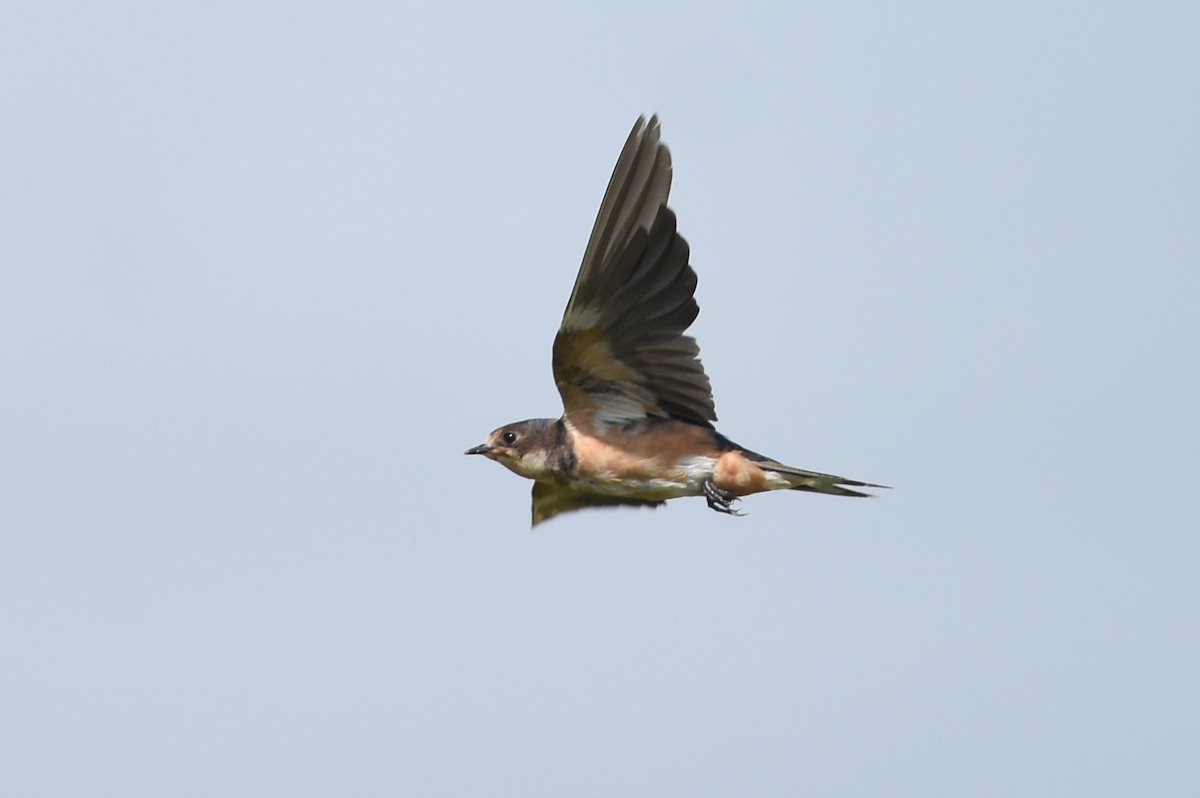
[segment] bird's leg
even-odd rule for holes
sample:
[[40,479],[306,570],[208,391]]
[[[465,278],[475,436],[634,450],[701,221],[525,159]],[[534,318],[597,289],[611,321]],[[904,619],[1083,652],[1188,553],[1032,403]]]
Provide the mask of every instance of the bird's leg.
[[739,500],[735,495],[718,487],[712,480],[706,480],[703,484],[703,491],[709,508],[715,511],[736,516],[743,516],[743,513],[732,508],[732,504]]

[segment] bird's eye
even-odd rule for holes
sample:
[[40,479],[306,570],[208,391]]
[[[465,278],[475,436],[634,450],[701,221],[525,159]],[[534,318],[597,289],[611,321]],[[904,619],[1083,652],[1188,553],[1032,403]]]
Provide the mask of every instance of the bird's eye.
[[512,431],[507,431],[503,433],[502,438],[503,442],[507,445],[512,445],[516,442],[517,438],[517,434]]

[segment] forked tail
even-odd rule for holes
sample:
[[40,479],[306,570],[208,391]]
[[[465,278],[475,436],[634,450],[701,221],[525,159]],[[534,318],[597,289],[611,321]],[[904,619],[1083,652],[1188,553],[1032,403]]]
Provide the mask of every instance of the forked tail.
[[886,485],[855,480],[835,475],[805,470],[784,465],[766,458],[756,463],[760,468],[777,473],[789,481],[790,489],[850,497],[871,497],[873,494],[853,490],[846,486],[889,489]]
[[737,450],[741,452],[743,456],[765,471],[775,472],[789,483],[788,489],[851,497],[870,497],[874,495],[850,489],[846,486],[887,489],[891,489],[889,486],[850,479],[835,475],[801,469],[785,465],[758,453],[740,446],[719,433],[714,433],[719,447],[721,451]]
[[852,497],[872,497],[872,494],[850,489],[848,486],[888,489],[890,486],[854,480],[832,475],[803,471],[796,469],[779,470],[782,475],[795,478],[795,483],[789,489],[822,493],[833,495]]

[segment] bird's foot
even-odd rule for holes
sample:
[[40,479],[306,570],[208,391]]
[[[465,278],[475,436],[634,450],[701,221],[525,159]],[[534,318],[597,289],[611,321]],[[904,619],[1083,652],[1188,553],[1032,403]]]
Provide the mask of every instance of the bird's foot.
[[709,508],[718,512],[740,517],[745,514],[732,508],[733,503],[740,500],[733,493],[720,489],[710,480],[706,480],[703,484],[703,491]]

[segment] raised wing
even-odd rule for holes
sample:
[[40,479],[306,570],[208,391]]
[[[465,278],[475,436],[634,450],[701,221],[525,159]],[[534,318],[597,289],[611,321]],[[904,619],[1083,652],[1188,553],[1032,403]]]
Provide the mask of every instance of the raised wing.
[[654,508],[665,503],[661,501],[626,499],[576,491],[564,486],[539,482],[535,482],[532,491],[532,525],[535,526],[559,514],[587,508],[625,506],[634,506]]
[[694,296],[697,278],[688,261],[690,248],[677,232],[675,215],[666,205],[671,183],[671,161],[668,149],[661,143],[659,122],[655,116],[648,121],[639,117],[618,160],[599,212],[553,347],[553,372],[568,417],[580,411],[596,415],[602,420],[620,424],[652,416],[673,418],[708,427],[716,418],[710,383],[698,358],[699,349],[694,339],[683,334],[699,312]]

